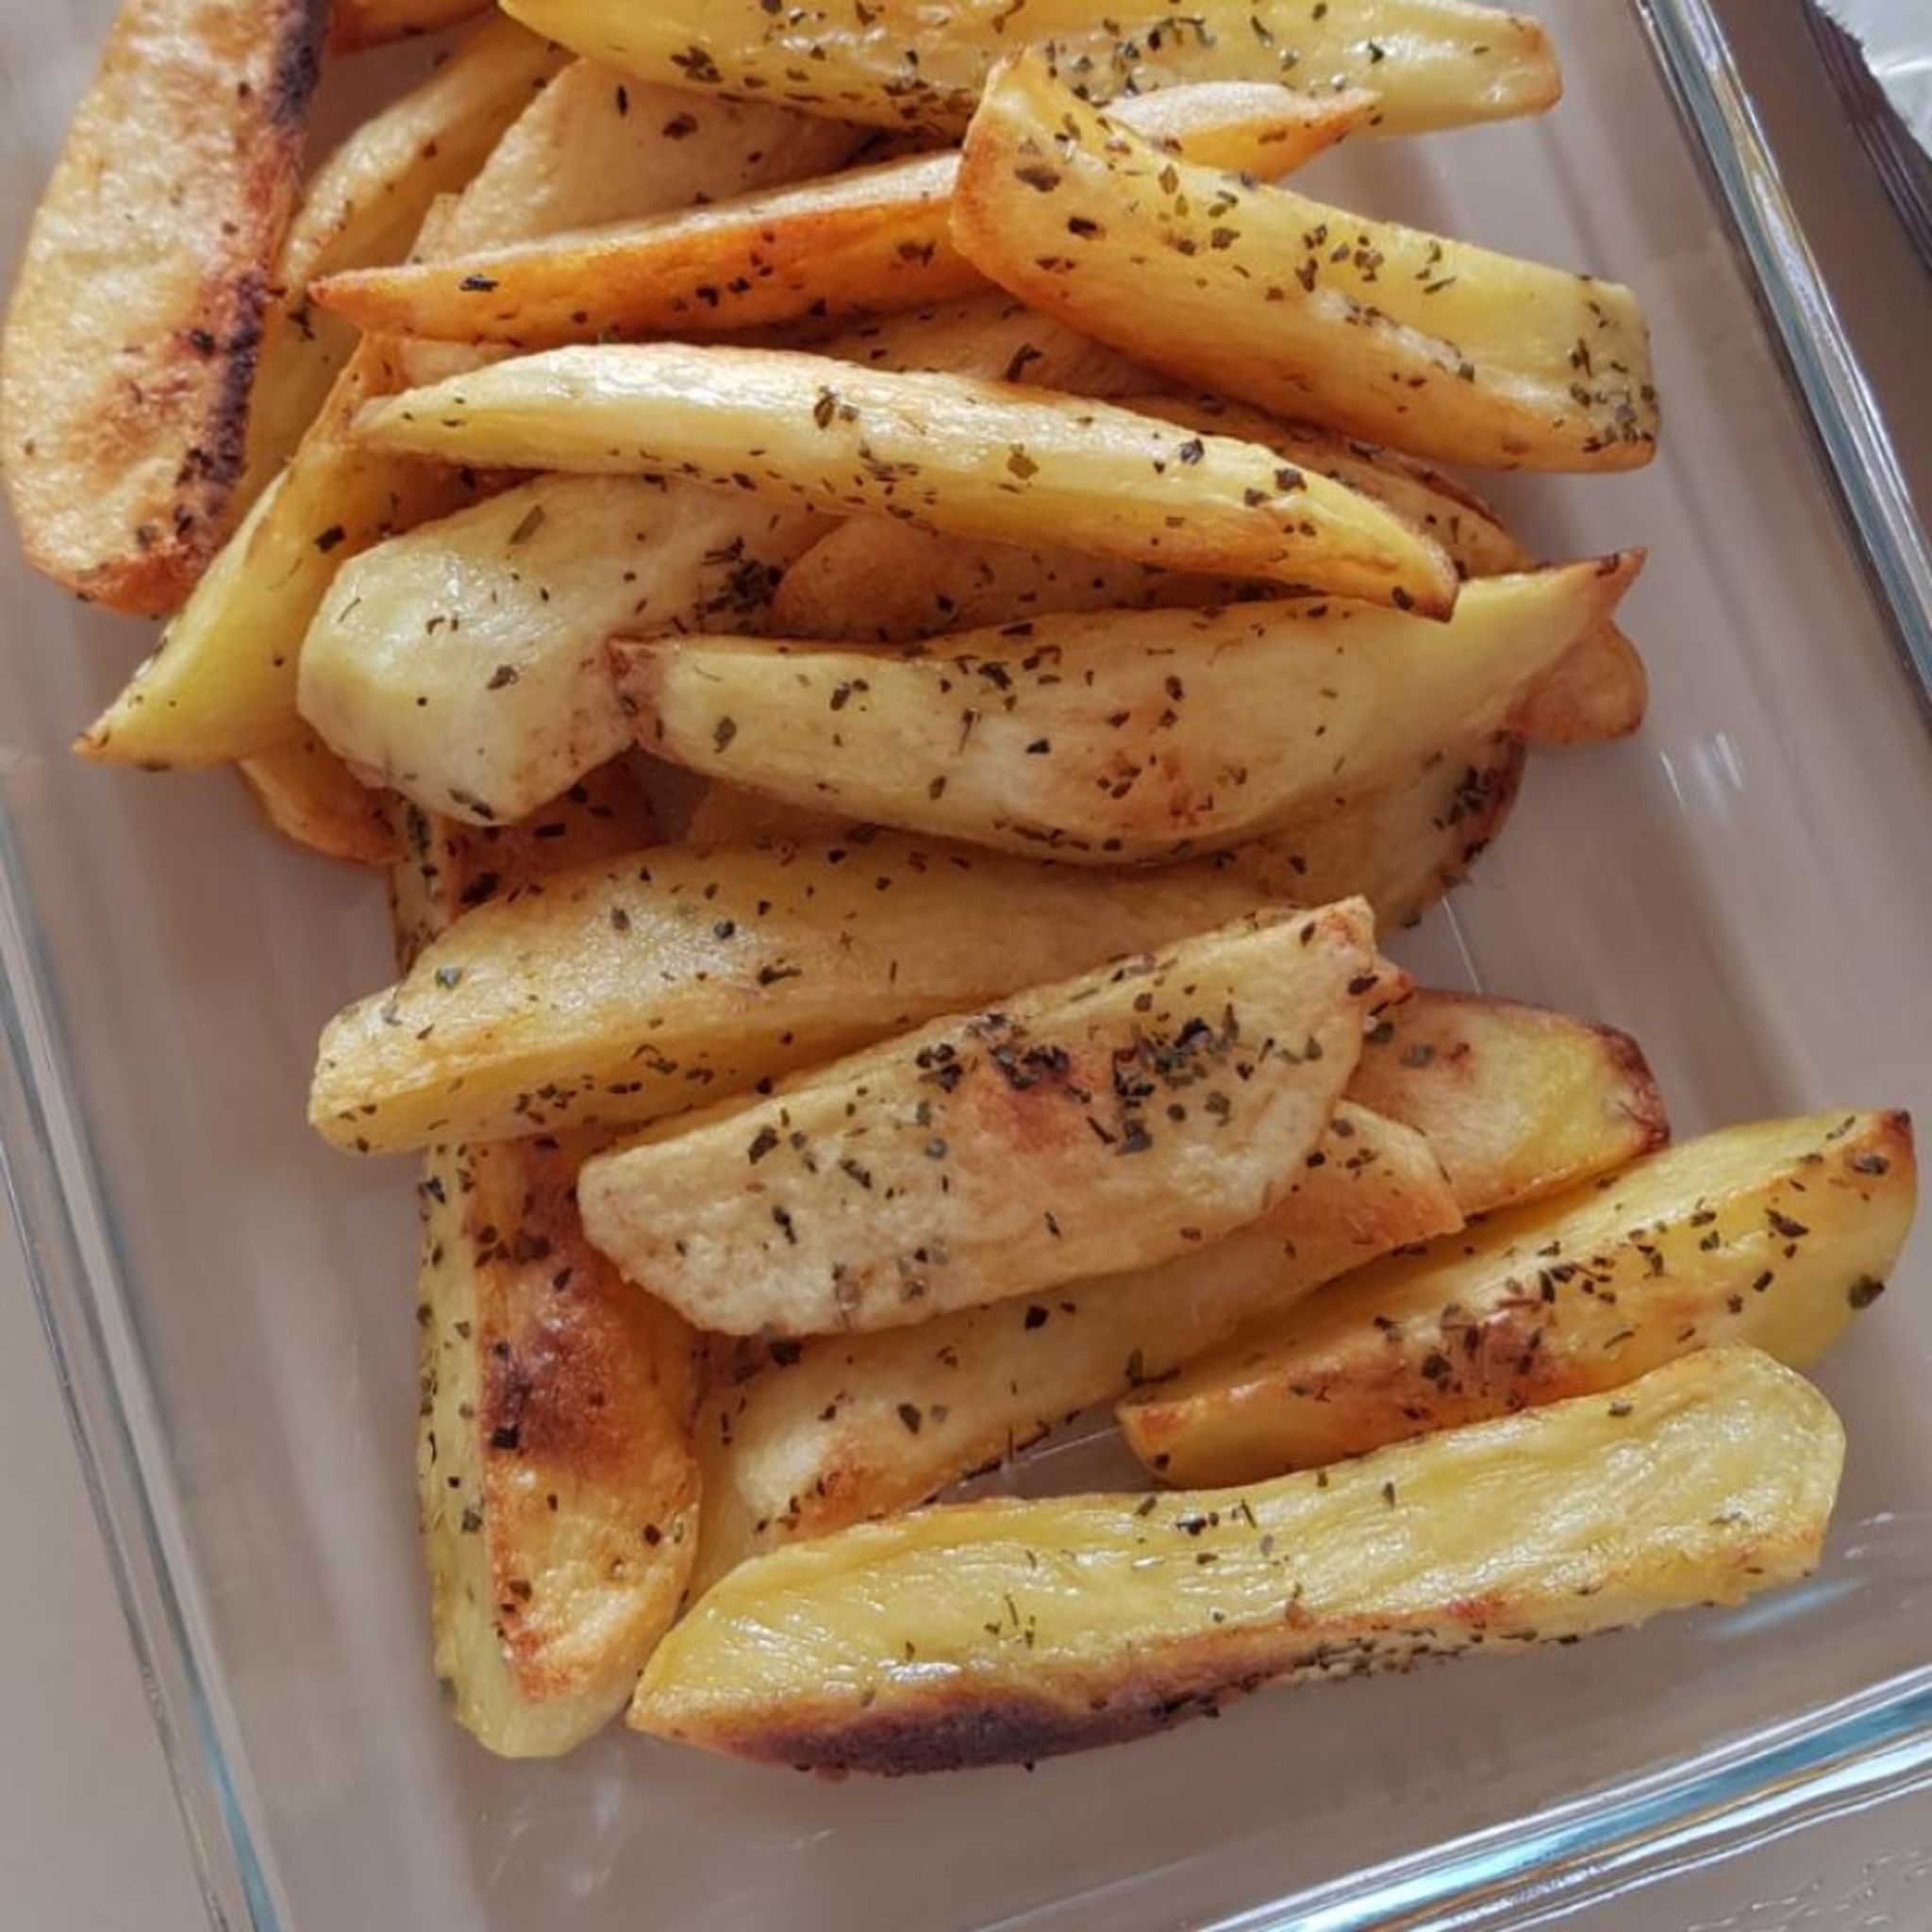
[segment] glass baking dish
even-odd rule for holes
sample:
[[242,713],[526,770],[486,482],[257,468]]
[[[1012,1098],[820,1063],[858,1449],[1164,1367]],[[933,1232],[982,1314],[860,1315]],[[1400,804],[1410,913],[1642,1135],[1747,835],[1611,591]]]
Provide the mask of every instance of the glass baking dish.
[[[1128,1750],[936,1781],[824,1783],[735,1766],[614,1734],[555,1766],[493,1762],[447,1722],[430,1672],[413,1519],[412,1175],[408,1164],[352,1164],[309,1138],[301,1105],[316,1028],[339,1003],[388,975],[381,885],[275,845],[225,778],[160,780],[82,770],[64,746],[144,646],[140,628],[89,613],[26,575],[8,539],[0,686],[0,1119],[14,1208],[217,1924],[310,1932],[323,1928],[926,1928],[1518,1926],[1576,1912],[1625,1924],[1616,1894],[1932,1775],[1932,1339],[1923,1243],[1823,1378],[1851,1424],[1852,1459],[1828,1561],[1815,1581],[1737,1613],[1690,1616],[1579,1648],[1249,1700],[1225,1717]],[[1355,149],[1324,164],[1317,191],[1636,283],[1653,318],[1669,425],[1659,464],[1622,479],[1508,483],[1499,492],[1546,555],[1648,543],[1653,561],[1628,614],[1656,680],[1654,721],[1636,743],[1541,759],[1509,833],[1454,907],[1403,943],[1432,976],[1575,1008],[1634,1030],[1661,1071],[1679,1128],[1824,1104],[1932,1106],[1932,1044],[1921,995],[1932,928],[1923,856],[1932,770],[1909,656],[1932,668],[1932,577],[1878,422],[1788,211],[1704,0],[1548,0],[1570,93],[1549,121]],[[10,256],[104,30],[110,0],[0,1],[0,219]]]

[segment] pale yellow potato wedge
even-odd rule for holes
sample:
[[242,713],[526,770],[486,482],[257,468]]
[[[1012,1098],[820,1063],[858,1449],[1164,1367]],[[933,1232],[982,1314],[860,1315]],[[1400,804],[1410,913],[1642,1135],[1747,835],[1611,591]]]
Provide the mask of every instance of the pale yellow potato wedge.
[[1438,1655],[1568,1640],[1708,1603],[1735,1603],[1804,1575],[1817,1563],[1842,1468],[1844,1432],[1824,1398],[1790,1370],[1750,1349],[1725,1349],[1668,1365],[1608,1400],[1597,1394],[1404,1444],[1341,1467],[1229,1491],[989,1502],[935,1509],[773,1552],[719,1583],[658,1648],[644,1674],[629,1722],[663,1738],[779,1764],[892,1773],[1021,1760],[1150,1733],[1273,1679],[1357,1674]]
[[1313,1155],[1286,1178],[1287,1191],[1261,1222],[1174,1260],[873,1334],[778,1342],[715,1378],[698,1417],[705,1506],[694,1593],[752,1556],[797,1538],[817,1536],[928,1501],[951,1483],[1008,1459],[1079,1412],[1170,1374],[1257,1315],[1391,1249],[1457,1229],[1463,1220],[1429,1143],[1413,1131],[1343,1100]]
[[706,1513],[695,1589],[759,1550],[928,1501],[949,1483],[1001,1461],[1090,1406],[1154,1386],[1241,1328],[1394,1248],[1459,1229],[1463,1219],[1624,1164],[1662,1139],[1662,1106],[1647,1069],[1622,1036],[1533,1008],[1420,991],[1376,1025],[1321,1145],[1265,1219],[1225,1240],[1158,1267],[1082,1283],[1025,1302],[938,1319],[908,1333],[836,1338],[774,1350],[761,1374],[724,1376],[708,1393],[697,1431],[705,1462]]
[[1034,387],[1101,399],[1122,399],[1155,391],[1162,378],[1110,348],[1001,292],[954,303],[841,325],[812,340],[814,353],[872,368],[941,373]]
[[1227,1482],[1330,1462],[1402,1438],[1568,1397],[1615,1390],[1687,1351],[1747,1342],[1799,1367],[1814,1361],[1879,1292],[1911,1224],[1917,1178],[1909,1124],[1903,1114],[1837,1115],[1752,1124],[1684,1142],[1573,1192],[1498,1215],[1481,1228],[1377,1264],[1231,1340],[1158,1392],[1128,1398],[1120,1414],[1130,1445],[1149,1467],[1177,1483]]
[[[973,124],[954,206],[955,242],[987,275],[1021,298],[1168,374],[1336,429],[1429,458],[1502,468],[1614,470],[1643,464],[1655,454],[1658,421],[1643,313],[1631,291],[1325,206],[1284,188],[1252,184],[1168,157],[1074,97],[1041,57],[1022,57],[998,72]],[[1021,170],[1040,173],[1045,190],[1019,179]]]
[[[423,1182],[424,1237],[418,1309],[423,1392],[417,1436],[421,1530],[431,1578],[437,1673],[450,1685],[456,1717],[490,1749],[508,1757],[555,1756],[584,1740],[624,1707],[644,1660],[679,1606],[697,1547],[699,1474],[691,1436],[696,1339],[668,1308],[620,1277],[584,1240],[574,1201],[575,1169],[594,1141],[580,1137],[434,1149]],[[399,943],[412,950],[467,907],[539,882],[558,867],[649,841],[652,816],[633,773],[622,762],[596,773],[539,826],[486,832],[410,812],[408,862],[396,870],[394,898]]]
[[350,52],[450,27],[488,10],[488,0],[333,0],[329,9],[329,46],[334,52]]
[[1516,804],[1526,757],[1521,739],[1507,734],[1463,740],[1418,758],[1412,771],[1379,790],[1324,795],[1257,837],[1215,856],[1212,862],[1273,903],[1315,904],[1356,893],[1369,900],[1386,931],[1408,925],[1461,882],[1501,832]]
[[1663,1099],[1638,1042],[1621,1031],[1572,1015],[1513,1001],[1441,991],[1424,992],[1385,1013],[1372,1032],[1349,1089],[1352,1099],[1424,1133],[1439,1155],[1459,1205],[1471,1215],[1541,1199],[1653,1152],[1669,1141],[1670,1130]]
[[1400,976],[1377,964],[1371,910],[1359,900],[1307,913],[1266,912],[1056,985],[1024,991],[974,1013],[953,1016],[778,1084],[769,1097],[677,1121],[589,1161],[579,1197],[589,1237],[617,1266],[706,1330],[728,1334],[797,1336],[890,1328],[1171,1258],[1261,1218],[1315,1144],[1357,1060],[1373,1010],[1403,991]]
[[[888,519],[859,517],[828,533],[789,571],[773,609],[773,628],[790,638],[900,642],[1027,620],[1053,611],[1191,607],[1254,596],[1256,585],[1095,557],[1065,547],[961,541]],[[1281,424],[1255,409],[1219,402],[1135,394],[1122,398],[1131,408],[1196,427],[1215,425],[1379,500],[1441,546],[1465,578],[1533,569],[1535,560],[1482,502],[1453,480],[1402,457],[1322,431]],[[1647,680],[1641,657],[1615,625],[1607,623],[1578,642],[1527,697],[1518,724],[1531,742],[1559,744],[1602,741],[1628,735],[1641,725],[1647,704]]]
[[471,915],[425,953],[400,985],[351,1006],[324,1032],[309,1116],[325,1138],[353,1152],[395,1151],[444,1139],[490,1140],[594,1125],[645,1124],[1026,985],[1042,984],[1239,917],[1257,905],[1250,886],[1202,868],[1144,880],[1091,874],[883,836],[825,848],[668,848],[581,871]]
[[361,416],[359,435],[374,447],[461,462],[601,474],[662,473],[824,513],[884,513],[970,537],[1011,540],[1036,534],[1045,520],[1070,542],[1105,554],[1346,593],[1441,616],[1455,602],[1456,574],[1444,555],[1375,503],[1238,440],[1190,435],[1113,406],[956,376],[858,369],[819,356],[789,351],[663,343],[569,347],[518,358],[373,405]]
[[36,568],[81,596],[133,614],[160,615],[177,608],[233,526],[232,491],[242,472],[258,333],[275,263],[291,213],[327,11],[326,0],[126,0],[118,12],[97,75],[73,118],[56,172],[33,217],[0,348],[0,441],[6,486],[26,555]]
[[[317,302],[364,330],[528,348],[663,333],[684,335],[908,308],[988,291],[984,279],[952,245],[949,218],[958,154],[920,154],[680,212],[415,264],[358,269],[320,282]],[[1291,171],[1371,119],[1376,96],[1359,92],[1315,97],[1270,85],[1224,83],[1179,90],[1122,105],[1122,119],[1172,154],[1269,179]]]
[[741,0],[505,0],[507,12],[588,56],[652,80],[782,101],[880,126],[957,135],[967,124],[992,65],[1020,43],[1052,41],[1063,68],[1083,92],[1103,99],[1191,80],[1274,80],[1317,92],[1355,84],[1383,93],[1382,126],[1409,133],[1543,110],[1560,94],[1560,75],[1542,28],[1528,18],[1455,0],[1364,0],[1345,7],[1315,8],[1300,0],[1191,0],[1185,25],[1176,30],[1171,0],[972,0],[936,11],[920,0],[831,0],[806,9]]
[[567,62],[563,51],[505,20],[486,24],[457,46],[426,80],[357,127],[311,176],[283,244],[274,275],[276,291],[262,319],[244,471],[235,499],[244,511],[258,497],[300,441],[355,348],[355,330],[308,300],[310,280],[405,259],[438,197],[463,187],[539,89]]
[[240,774],[269,824],[288,840],[324,856],[366,865],[393,865],[404,854],[391,795],[365,785],[311,731],[238,765]]
[[926,833],[1088,864],[1147,863],[1235,846],[1336,795],[1402,783],[1440,746],[1445,723],[1471,736],[1512,730],[1526,693],[1585,636],[1607,620],[1642,563],[1637,553],[1466,585],[1447,625],[1355,602],[1286,600],[1198,610],[1058,615],[899,653],[738,637],[626,641],[612,648],[640,742],[656,755],[777,798]]
[[612,634],[642,625],[675,630],[761,626],[778,574],[821,532],[819,519],[688,484],[645,478],[542,476],[375,547],[342,570],[301,643],[298,703],[304,718],[358,770],[429,808],[483,824],[522,818],[631,741],[605,648]]
[[[864,138],[860,130],[771,105],[724,101],[680,87],[656,86],[578,59],[546,86],[500,141],[461,194],[429,254],[438,258],[494,248],[558,233],[665,214],[824,173],[844,164]],[[411,384],[430,383],[498,358],[502,351],[411,340],[404,350]]]
[[350,433],[360,407],[393,385],[398,374],[392,345],[374,339],[358,348],[295,456],[225,545],[152,655],[75,747],[82,755],[102,762],[157,768],[210,766],[259,755],[299,739],[305,727],[295,706],[301,641],[343,561],[396,532],[453,509],[475,494],[476,478],[438,464],[402,460],[366,446]]
[[[1357,895],[1368,899],[1383,930],[1407,925],[1460,882],[1504,827],[1516,800],[1525,757],[1520,740],[1482,737],[1426,756],[1412,775],[1379,791],[1324,797],[1269,832],[1207,860],[1223,875],[1245,881],[1257,903],[1312,906]],[[693,843],[739,843],[781,841],[824,843],[876,831],[855,819],[783,802],[722,782],[708,787],[693,811],[686,836]]]

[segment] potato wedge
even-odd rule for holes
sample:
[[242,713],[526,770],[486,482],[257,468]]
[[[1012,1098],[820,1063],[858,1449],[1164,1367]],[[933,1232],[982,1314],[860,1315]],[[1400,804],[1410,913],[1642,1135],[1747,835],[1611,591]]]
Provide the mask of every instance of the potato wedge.
[[276,291],[263,317],[244,473],[235,495],[245,512],[289,458],[324,404],[336,376],[355,351],[354,330],[308,300],[310,280],[405,259],[439,196],[463,187],[536,92],[567,62],[563,51],[505,20],[479,26],[425,82],[359,125],[313,175],[285,240],[275,273]]
[[[422,1195],[425,1223],[419,1312],[423,1378],[418,1462],[422,1532],[431,1574],[437,1669],[454,1691],[456,1716],[491,1750],[511,1757],[552,1756],[572,1748],[616,1715],[683,1595],[697,1543],[698,1474],[691,1436],[695,1340],[670,1310],[618,1276],[584,1239],[574,1202],[575,1168],[594,1141],[578,1137],[440,1148],[431,1153]],[[650,839],[651,816],[633,774],[622,762],[594,774],[539,828],[481,832],[412,812],[409,862],[398,870],[394,893],[399,939],[407,950],[469,905],[541,880],[547,872]]]
[[1175,30],[1172,0],[968,0],[939,14],[916,0],[828,0],[804,9],[748,0],[505,0],[506,10],[541,33],[646,79],[767,98],[882,126],[956,135],[966,125],[991,65],[1023,41],[1052,41],[1063,67],[1084,91],[1103,99],[1190,80],[1279,80],[1316,92],[1345,85],[1372,86],[1384,93],[1383,127],[1410,133],[1542,110],[1561,92],[1557,67],[1542,29],[1530,19],[1453,0],[1382,0],[1320,10],[1293,0],[1193,0],[1181,31]]
[[375,339],[358,348],[292,461],[255,506],[142,666],[75,747],[95,761],[149,768],[207,767],[270,752],[300,738],[305,728],[295,705],[300,642],[342,562],[387,537],[453,509],[475,494],[475,477],[437,464],[400,460],[364,446],[349,433],[363,403],[392,386],[398,373],[392,346]]
[[1455,600],[1455,571],[1441,552],[1373,502],[1236,440],[1188,435],[1114,407],[955,376],[862,370],[801,352],[663,343],[565,348],[523,358],[373,405],[361,416],[360,436],[375,447],[462,462],[594,473],[664,472],[792,508],[893,515],[970,537],[1009,540],[1033,535],[1047,519],[1075,546],[1172,567],[1241,574],[1444,615]]
[[[763,1548],[929,1501],[948,1484],[1008,1457],[1091,1405],[1151,1389],[1240,1329],[1394,1248],[1458,1229],[1464,1218],[1622,1164],[1657,1142],[1664,1128],[1655,1082],[1620,1036],[1538,1008],[1420,991],[1375,1027],[1324,1140],[1281,1200],[1254,1226],[1161,1266],[1081,1283],[1028,1302],[939,1318],[910,1332],[829,1339],[773,1350],[763,1374],[726,1377],[708,1394],[697,1432],[706,1464],[706,1514],[694,1589]],[[1553,1158],[1543,1144],[1554,1128],[1560,1142]],[[1358,1104],[1372,1091],[1385,1112]]]
[[698,1426],[706,1504],[694,1592],[759,1551],[925,1503],[952,1483],[1006,1460],[1082,1411],[1169,1375],[1255,1317],[1396,1247],[1455,1230],[1462,1220],[1435,1155],[1422,1136],[1344,1100],[1312,1156],[1287,1177],[1288,1191],[1260,1222],[1174,1260],[872,1334],[774,1343],[750,1369],[719,1377],[702,1406]]
[[1659,1368],[1611,1401],[1597,1395],[1407,1443],[1324,1474],[1296,1474],[1238,1491],[988,1502],[931,1510],[774,1552],[720,1582],[659,1647],[646,1670],[629,1722],[653,1734],[738,1756],[810,1768],[900,1773],[1034,1758],[1161,1729],[1269,1680],[1357,1674],[1431,1656],[1575,1638],[1707,1603],[1733,1603],[1807,1574],[1817,1562],[1842,1467],[1843,1431],[1827,1402],[1802,1378],[1757,1351],[1726,1348]]
[[1353,1099],[1424,1134],[1437,1151],[1460,1206],[1471,1215],[1543,1198],[1657,1150],[1671,1138],[1662,1096],[1638,1043],[1623,1032],[1560,1011],[1474,994],[1432,990],[1388,1010],[1371,1033],[1348,1091]]
[[1236,845],[1337,793],[1401,783],[1439,746],[1445,721],[1472,736],[1512,729],[1525,694],[1580,639],[1607,620],[1642,563],[1637,553],[1466,585],[1448,625],[1361,604],[1283,600],[1201,610],[1060,615],[896,653],[746,638],[627,640],[612,649],[641,743],[656,755],[783,800],[988,845],[1091,864],[1153,862]]
[[1402,1438],[1568,1397],[1611,1391],[1690,1350],[1746,1342],[1801,1367],[1816,1359],[1879,1292],[1912,1221],[1916,1178],[1909,1123],[1903,1114],[1824,1115],[1733,1127],[1653,1155],[1604,1181],[1496,1217],[1478,1230],[1373,1266],[1205,1357],[1156,1395],[1129,1397],[1120,1413],[1130,1445],[1149,1467],[1179,1483],[1227,1482],[1329,1462]]
[[[1076,99],[1037,55],[1015,59],[993,77],[969,136],[954,207],[955,242],[991,278],[1019,297],[1172,375],[1423,457],[1506,469],[1620,470],[1648,462],[1657,446],[1657,414],[1643,313],[1630,291],[1326,206],[1283,188],[1251,184],[1170,158]],[[1020,170],[1039,174],[1045,189],[1020,179]]]
[[996,294],[842,325],[812,339],[814,352],[831,358],[891,371],[934,372],[1044,389],[1100,399],[1115,399],[1153,392],[1162,379],[1116,351],[1000,292]]
[[480,1140],[650,1122],[1024,986],[1045,983],[1241,916],[1257,904],[1246,883],[1202,868],[1138,881],[941,849],[884,834],[826,848],[669,848],[572,873],[534,893],[478,909],[430,948],[399,986],[351,1006],[325,1029],[310,1099],[310,1120],[328,1140],[354,1152],[395,1151],[448,1138]]
[[1373,1008],[1402,992],[1401,976],[1377,966],[1370,908],[1358,900],[1307,913],[1268,912],[921,1029],[779,1083],[767,1098],[675,1122],[589,1161],[579,1186],[589,1238],[622,1270],[704,1328],[721,1334],[793,1336],[886,1329],[1167,1259],[1261,1218],[1315,1144],[1356,1062]]
[[303,716],[353,766],[427,808],[482,824],[521,819],[630,741],[605,646],[612,634],[641,625],[676,630],[761,625],[778,575],[822,530],[819,519],[684,483],[647,478],[543,476],[374,548],[342,570],[301,643],[298,703]]
[[404,855],[391,795],[365,785],[312,733],[307,733],[274,750],[240,763],[239,772],[270,825],[289,840],[326,857],[366,865],[394,865]]
[[333,52],[350,52],[453,26],[488,10],[488,0],[334,0],[330,8],[329,47]]
[[[316,301],[363,330],[527,348],[659,334],[686,335],[913,308],[989,291],[982,276],[954,247],[950,233],[951,203],[960,158],[950,153],[920,154],[679,212],[420,263],[333,274],[315,289]],[[1271,85],[1224,83],[1174,91],[1122,105],[1120,117],[1172,154],[1268,178],[1285,174],[1370,120],[1377,97],[1358,91],[1315,98]]]
[[98,73],[74,118],[54,177],[34,217],[0,348],[0,441],[7,488],[29,561],[71,591],[119,610],[156,616],[176,608],[221,545],[232,520],[230,495],[242,471],[258,339],[273,269],[291,213],[327,9],[325,0],[129,0],[120,8]]

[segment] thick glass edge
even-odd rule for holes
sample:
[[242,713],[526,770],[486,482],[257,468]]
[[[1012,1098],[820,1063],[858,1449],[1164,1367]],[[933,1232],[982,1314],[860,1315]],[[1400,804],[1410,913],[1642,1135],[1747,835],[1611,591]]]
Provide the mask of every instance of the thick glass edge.
[[[161,1471],[138,1444],[159,1440],[93,1162],[70,1094],[50,983],[34,939],[23,865],[9,818],[0,807],[0,1177],[180,1810],[210,1924],[221,1932],[286,1932],[268,1861],[245,1800],[230,1724],[184,1594],[192,1580],[162,1526],[174,1519]],[[1216,1932],[1517,1932],[1833,1816],[1932,1786],[1932,1666],[1760,1736],[1657,1774],[1219,1922]],[[1932,557],[1891,444],[1743,91],[1724,31],[1706,0],[1633,0],[1729,217],[1923,696],[1932,704]],[[1045,1926],[1058,1916],[1052,1906],[990,1932]]]
[[1750,277],[1824,451],[1831,477],[1924,706],[1932,712],[1932,551],[1890,436],[1740,78],[1727,37],[1708,0],[1633,0],[1660,68],[1752,271]]
[[138,1446],[158,1440],[151,1393],[133,1332],[94,1164],[65,1078],[65,1056],[45,965],[34,936],[25,871],[10,817],[0,805],[0,1180],[18,1239],[24,1272],[47,1346],[179,1811],[208,1922],[219,1932],[282,1932],[283,1924],[227,1745],[222,1710],[182,1593],[187,1573],[169,1547],[163,1524],[175,1521],[175,1500],[161,1492],[158,1464]]

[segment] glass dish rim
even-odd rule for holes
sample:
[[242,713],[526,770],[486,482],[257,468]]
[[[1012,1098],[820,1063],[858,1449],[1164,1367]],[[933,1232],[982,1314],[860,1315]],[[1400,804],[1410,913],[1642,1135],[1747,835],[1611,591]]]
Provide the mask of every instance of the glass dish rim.
[[[31,922],[25,865],[5,807],[0,805],[0,1179],[178,1805],[209,1924],[227,1932],[286,1932],[292,1920],[275,1882],[267,1837],[239,1770],[239,1725],[210,1663],[158,1423],[123,1264],[63,1055],[58,999]],[[1557,1807],[1220,1920],[1213,1932],[1463,1932],[1530,1925],[1850,1809],[1932,1786],[1932,1664],[1762,1732]],[[1757,121],[1711,0],[1631,0],[1725,216],[1824,457],[1831,482],[1923,699],[1932,708],[1932,555],[1890,440]],[[1052,1917],[1051,1905],[987,1930],[1017,1932]]]

